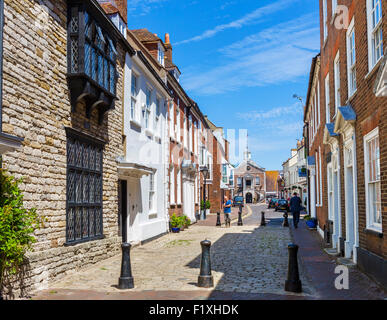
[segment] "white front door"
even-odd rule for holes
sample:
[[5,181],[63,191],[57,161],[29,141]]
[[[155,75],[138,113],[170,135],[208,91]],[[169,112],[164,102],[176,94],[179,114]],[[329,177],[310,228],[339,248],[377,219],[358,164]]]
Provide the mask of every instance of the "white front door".
[[139,214],[142,210],[141,200],[140,195],[140,180],[135,178],[128,179],[128,201],[127,206],[128,206],[127,229],[128,230],[127,235],[128,241],[136,241],[140,240],[141,234],[139,223]]
[[192,222],[195,218],[195,212],[194,208],[195,204],[195,198],[194,183],[188,181],[183,183],[183,207],[184,211],[183,214],[186,215]]
[[333,206],[333,224],[334,228],[333,237],[333,248],[337,248],[339,250],[340,244],[339,246],[340,228],[340,205],[339,201],[340,201],[339,195],[340,191],[340,181],[339,183],[340,176],[338,166],[338,158],[336,155],[333,160],[333,193],[334,197]]

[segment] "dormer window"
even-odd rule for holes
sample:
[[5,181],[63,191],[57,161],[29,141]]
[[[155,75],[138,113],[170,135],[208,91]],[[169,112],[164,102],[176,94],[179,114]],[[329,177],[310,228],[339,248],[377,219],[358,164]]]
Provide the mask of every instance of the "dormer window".
[[158,61],[163,67],[164,65],[164,50],[160,44],[159,42],[158,47]]
[[93,16],[85,4],[81,4],[77,1],[73,1],[74,5],[69,10],[70,16],[68,20],[68,76],[71,96],[72,110],[74,112],[79,99],[85,100],[86,106],[86,115],[89,119],[94,108],[98,109],[99,113],[99,121],[101,124],[103,115],[107,111],[114,108],[114,100],[115,100],[117,76],[116,67],[117,52],[114,41],[102,26],[106,26],[106,21],[101,17]]

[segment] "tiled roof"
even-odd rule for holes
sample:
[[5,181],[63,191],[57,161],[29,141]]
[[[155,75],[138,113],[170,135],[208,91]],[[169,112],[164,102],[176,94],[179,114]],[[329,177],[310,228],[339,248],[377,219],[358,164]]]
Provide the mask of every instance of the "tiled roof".
[[106,14],[111,15],[109,14],[114,14],[119,13],[119,11],[116,7],[109,3],[102,3],[100,4],[101,6],[104,10]]
[[145,29],[139,29],[131,30],[136,37],[141,41],[143,42],[147,42],[160,41],[161,39],[153,34],[154,33],[149,32],[148,29],[144,28]]

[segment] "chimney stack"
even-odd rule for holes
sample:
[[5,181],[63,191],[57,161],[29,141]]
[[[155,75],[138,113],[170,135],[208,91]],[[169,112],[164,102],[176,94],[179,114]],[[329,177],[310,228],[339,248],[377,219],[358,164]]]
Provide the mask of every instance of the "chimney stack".
[[169,33],[166,33],[165,36],[165,42],[164,42],[166,49],[165,57],[171,62],[173,62],[172,57],[172,46],[170,42],[170,37]]

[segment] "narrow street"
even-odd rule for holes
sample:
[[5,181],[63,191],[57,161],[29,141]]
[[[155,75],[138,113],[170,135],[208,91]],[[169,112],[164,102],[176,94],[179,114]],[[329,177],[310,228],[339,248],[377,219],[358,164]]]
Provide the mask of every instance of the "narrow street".
[[[351,277],[356,283],[350,282],[350,290],[335,290],[334,283],[333,261],[322,250],[318,245],[318,239],[313,240],[312,232],[306,229],[302,220],[297,230],[282,227],[282,213],[267,209],[267,205],[254,205],[244,208],[243,226],[238,226],[235,218],[236,208],[233,209],[233,220],[231,228],[226,228],[221,217],[222,227],[215,227],[207,222],[216,222],[216,215],[208,217],[207,221],[202,221],[177,234],[172,233],[138,247],[133,248],[131,252],[132,271],[136,288],[129,290],[120,290],[116,287],[120,273],[121,261],[120,255],[96,264],[92,267],[74,273],[63,278],[45,290],[37,292],[32,296],[33,300],[53,299],[57,300],[90,299],[151,299],[155,300],[164,299],[198,300],[213,299],[317,299],[325,298],[346,299],[383,299],[385,294],[366,277],[355,269],[351,271]],[[288,259],[287,245],[292,242],[293,232],[298,232],[296,239],[308,242],[300,243],[300,254],[306,254],[298,259],[303,291],[300,295],[283,291],[287,275]],[[196,287],[200,268],[201,249],[200,242],[205,239],[211,240],[211,260],[214,288],[206,289]],[[266,226],[260,226],[262,210],[266,212]],[[319,270],[318,265],[322,266],[324,270]],[[305,231],[304,239],[300,236]],[[306,247],[305,253],[302,247]],[[329,269],[325,268],[328,263]]]

